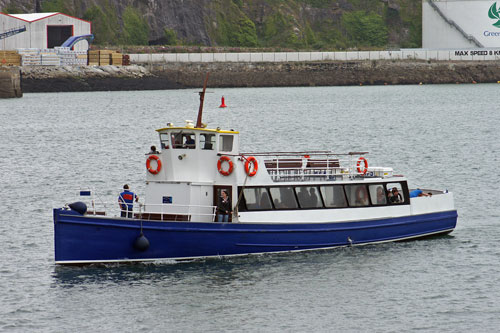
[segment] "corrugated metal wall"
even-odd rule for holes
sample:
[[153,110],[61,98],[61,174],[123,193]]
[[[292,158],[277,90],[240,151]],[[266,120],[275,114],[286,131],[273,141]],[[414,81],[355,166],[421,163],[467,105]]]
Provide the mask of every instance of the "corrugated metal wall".
[[[475,48],[479,47],[492,48],[496,48],[500,47],[500,27],[493,25],[500,21],[500,20],[490,17],[489,13],[495,8],[500,10],[500,2],[489,0],[422,0],[422,38],[423,48],[435,49],[442,48]],[[500,15],[497,11],[494,15]]]
[[[67,25],[73,26],[73,35],[82,35],[91,33],[91,24],[88,22],[62,14],[58,14],[32,22],[27,22],[20,19],[14,18],[4,14],[0,14],[0,33],[18,27],[26,26],[27,31],[7,38],[0,41],[0,50],[14,50],[18,48],[47,48],[47,26],[51,25],[55,26],[60,25],[69,26]],[[87,41],[83,41],[76,44],[74,48],[76,50],[87,50],[88,46]]]

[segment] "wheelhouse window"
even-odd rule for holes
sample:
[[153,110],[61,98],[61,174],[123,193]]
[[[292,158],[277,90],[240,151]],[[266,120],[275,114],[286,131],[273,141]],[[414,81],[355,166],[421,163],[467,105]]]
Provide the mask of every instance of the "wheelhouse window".
[[231,135],[220,135],[219,138],[219,150],[223,152],[231,152],[233,148],[233,141],[234,137]]
[[200,134],[200,146],[202,150],[213,150],[215,145],[215,134],[207,134],[204,133]]
[[160,136],[161,145],[162,149],[169,149],[169,135],[166,133],[161,133]]
[[343,188],[341,185],[330,185],[328,186],[320,186],[320,191],[324,201],[325,207],[330,208],[340,208],[347,207],[347,203]]
[[374,185],[370,185],[368,186],[371,200],[374,206],[375,205],[383,205],[387,204],[387,195],[385,187],[381,184],[376,184]]
[[403,189],[402,184],[398,182],[399,183],[390,183],[386,184],[387,188],[388,203],[392,204],[401,204],[405,202],[405,198]]
[[300,186],[295,188],[300,207],[303,208],[318,208],[323,206],[317,187],[309,186]]
[[171,137],[172,147],[175,149],[193,149],[196,147],[195,138],[196,137],[194,133],[187,133],[180,131],[182,132],[173,132],[171,133]]
[[267,210],[272,209],[272,206],[268,192],[266,188],[245,188],[243,191],[243,196],[247,211],[248,210]]
[[273,187],[269,189],[274,206],[277,209],[294,209],[299,208],[296,201],[294,192],[293,187]]
[[349,206],[354,207],[363,207],[368,206],[370,205],[368,193],[366,186],[364,185],[358,184],[360,185],[346,185],[345,188],[346,195],[348,200]]

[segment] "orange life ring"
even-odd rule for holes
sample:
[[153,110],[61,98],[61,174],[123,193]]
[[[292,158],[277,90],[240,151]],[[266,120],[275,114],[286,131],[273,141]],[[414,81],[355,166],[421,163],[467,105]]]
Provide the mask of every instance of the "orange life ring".
[[[224,176],[228,176],[232,173],[233,169],[233,163],[231,159],[227,156],[221,156],[217,163],[217,167],[220,174]],[[224,162],[228,162],[229,167],[227,171],[223,170],[222,167],[222,163]]]
[[[258,162],[256,158],[252,156],[247,158],[246,157],[245,167],[245,171],[248,176],[251,177],[255,176],[258,170]],[[253,166],[253,170],[251,172],[250,169],[250,164],[254,165]]]
[[[160,158],[156,155],[150,155],[147,160],[146,163],[146,167],[148,171],[152,174],[158,174],[160,171],[162,167],[162,164]],[[154,160],[157,162],[157,166],[154,170],[151,166],[151,161]]]
[[[368,164],[367,160],[363,157],[360,157],[357,162],[357,170],[359,174],[365,175],[367,172],[368,168]],[[361,166],[360,168],[362,161],[363,163],[363,171],[361,170]]]

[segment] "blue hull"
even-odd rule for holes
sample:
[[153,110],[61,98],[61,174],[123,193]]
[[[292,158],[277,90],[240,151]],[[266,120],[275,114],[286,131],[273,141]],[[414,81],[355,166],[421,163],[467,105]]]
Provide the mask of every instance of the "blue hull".
[[150,245],[147,249],[139,251],[133,246],[141,231],[141,220],[84,216],[70,210],[54,209],[55,249],[55,263],[70,264],[101,262],[114,262],[143,261],[161,259],[179,259],[287,251],[294,251],[393,241],[451,232],[456,227],[457,211],[452,211],[395,218],[343,223],[290,224],[273,224],[166,222],[142,221],[142,230]]

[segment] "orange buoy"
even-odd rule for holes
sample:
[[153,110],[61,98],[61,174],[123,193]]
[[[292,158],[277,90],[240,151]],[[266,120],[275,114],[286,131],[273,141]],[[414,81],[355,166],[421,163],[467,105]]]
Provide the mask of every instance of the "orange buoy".
[[225,100],[224,96],[222,96],[221,101],[221,105],[218,107],[223,108],[227,107],[225,104]]

